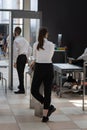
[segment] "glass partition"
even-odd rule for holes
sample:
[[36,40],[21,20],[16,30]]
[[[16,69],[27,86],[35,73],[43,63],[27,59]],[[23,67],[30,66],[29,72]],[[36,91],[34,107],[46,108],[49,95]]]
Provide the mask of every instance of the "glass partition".
[[[26,32],[29,32],[29,36],[28,36],[29,38],[27,38],[28,39],[30,44],[31,44],[31,46],[33,46],[33,44],[37,40],[37,37],[38,37],[38,31],[40,26],[40,19],[29,19],[28,23],[29,23],[27,29],[30,29],[27,31],[26,32],[24,31],[25,30],[25,27],[24,27],[25,26],[23,22],[24,20],[27,20],[27,19],[23,19],[22,18],[20,19],[21,18],[13,19],[13,31],[16,26],[20,26],[22,28],[23,31],[22,31],[22,35],[25,35],[25,36],[28,35],[28,34],[24,34],[24,32],[26,33]],[[24,26],[23,25],[24,25]]]
[[23,9],[23,0],[0,0],[0,9]]
[[[15,9],[19,9],[19,10],[23,9],[23,0],[0,0],[0,9],[7,10],[5,9],[10,9],[14,10]],[[0,23],[3,23],[8,24],[9,22],[9,12],[7,11],[0,11]]]
[[40,25],[40,19],[30,19],[30,43],[32,47],[33,45],[33,43],[37,40],[38,36],[38,32]]
[[38,11],[38,0],[30,0],[30,10],[33,11]]

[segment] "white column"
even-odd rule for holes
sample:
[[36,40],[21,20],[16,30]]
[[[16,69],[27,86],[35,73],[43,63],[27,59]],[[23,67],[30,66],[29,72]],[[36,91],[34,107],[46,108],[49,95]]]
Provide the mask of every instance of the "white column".
[[[24,36],[30,43],[30,19],[24,19]],[[24,10],[30,10],[30,0],[24,0]]]

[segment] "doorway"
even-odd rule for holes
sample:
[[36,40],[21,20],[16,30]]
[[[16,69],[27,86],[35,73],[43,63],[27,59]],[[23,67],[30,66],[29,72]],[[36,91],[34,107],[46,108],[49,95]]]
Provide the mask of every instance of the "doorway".
[[38,30],[42,23],[42,13],[40,12],[31,11],[21,10],[0,10],[1,11],[9,11],[10,15],[9,20],[9,64],[8,79],[8,86],[10,90],[13,90],[13,32],[15,27],[18,26],[19,26],[19,21],[21,21],[21,23],[20,27],[21,27],[23,31],[22,30],[22,35],[28,40],[32,47],[33,45],[33,44],[36,40],[37,38]]

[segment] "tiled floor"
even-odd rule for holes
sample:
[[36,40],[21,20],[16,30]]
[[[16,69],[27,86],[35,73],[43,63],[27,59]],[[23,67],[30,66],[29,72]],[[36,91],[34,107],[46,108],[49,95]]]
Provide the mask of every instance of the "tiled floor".
[[[82,97],[80,96],[67,94],[65,95],[61,98],[58,97],[54,91],[52,94],[52,104],[54,104],[55,105],[57,109],[50,117],[50,119],[48,123],[42,123],[40,117],[35,116],[34,109],[30,109],[30,91],[29,93],[30,87],[30,78],[28,75],[28,83],[27,92],[26,94],[16,95],[12,91],[8,89],[7,96],[4,91],[4,87],[1,86],[3,85],[0,85],[0,130],[87,130],[87,110],[83,111],[82,110]],[[16,89],[18,82],[16,70],[14,68],[14,75],[13,73],[14,83],[13,81],[14,87],[13,85],[14,90]],[[0,71],[3,72],[5,78],[9,77],[8,76],[8,68],[0,68]],[[0,83],[1,84],[1,80]]]

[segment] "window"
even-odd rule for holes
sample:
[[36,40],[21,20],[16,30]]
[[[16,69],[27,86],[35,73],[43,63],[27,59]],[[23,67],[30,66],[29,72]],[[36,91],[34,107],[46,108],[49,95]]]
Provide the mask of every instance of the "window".
[[[6,0],[0,0],[0,9],[23,9],[23,0],[16,0],[12,1],[14,0],[8,0],[10,1]],[[9,12],[1,11],[0,12],[0,23],[9,23]]]
[[30,10],[34,11],[38,11],[38,0],[31,0],[30,3]]

